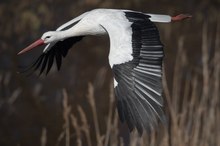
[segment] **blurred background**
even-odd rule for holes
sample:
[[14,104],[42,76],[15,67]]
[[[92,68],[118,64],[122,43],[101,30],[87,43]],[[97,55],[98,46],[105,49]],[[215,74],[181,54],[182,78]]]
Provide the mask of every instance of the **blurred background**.
[[[20,146],[89,145],[116,145],[189,145],[215,146],[220,145],[220,98],[219,94],[220,70],[220,20],[220,0],[147,0],[113,0],[109,1],[105,0],[47,0],[43,1],[37,0],[21,0],[17,1],[9,0],[0,0],[0,104],[0,146]],[[34,50],[21,56],[16,56],[19,51],[40,37],[44,32],[55,29],[64,23],[81,14],[95,8],[107,8],[130,9],[149,13],[175,15],[182,13],[188,13],[192,15],[191,19],[177,23],[157,24],[164,47],[165,52],[164,65],[164,77],[163,84],[164,88],[165,110],[169,120],[169,125],[167,129],[161,128],[160,134],[155,132],[151,135],[143,135],[148,139],[140,138],[134,133],[129,137],[127,128],[118,121],[114,103],[114,95],[112,89],[112,73],[108,63],[109,41],[108,36],[94,36],[86,37],[71,49],[62,64],[61,71],[57,71],[55,65],[47,76],[35,74],[29,76],[18,73],[22,68],[31,64],[40,54],[43,48]]]

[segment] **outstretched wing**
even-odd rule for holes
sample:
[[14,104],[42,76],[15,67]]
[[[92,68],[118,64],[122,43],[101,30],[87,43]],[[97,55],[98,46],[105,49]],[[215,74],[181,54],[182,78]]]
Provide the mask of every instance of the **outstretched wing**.
[[[43,52],[28,68],[24,70],[24,72],[31,71],[32,72],[37,70],[40,69],[39,74],[40,76],[45,70],[47,75],[48,74],[55,60],[56,62],[57,68],[59,71],[62,63],[62,58],[66,57],[67,54],[69,49],[76,43],[81,40],[84,36],[78,36],[76,37],[71,37],[61,41],[50,43],[44,48]],[[72,27],[78,23],[87,13],[85,13],[81,15],[66,23],[59,27],[56,31],[63,31],[68,29]]]
[[27,70],[30,70],[35,71],[39,69],[40,69],[39,75],[41,75],[45,70],[47,75],[49,72],[55,60],[56,62],[57,68],[59,71],[62,63],[62,58],[66,57],[67,54],[69,50],[72,46],[83,38],[83,36],[77,36],[79,37],[74,37],[68,38],[62,41],[59,41],[54,44],[53,45],[49,50],[41,54],[33,63]]
[[[141,136],[143,129],[150,131],[157,125],[157,121],[158,117],[164,124],[166,121],[165,116],[163,111],[161,108],[163,105],[163,100],[161,96],[162,92],[162,62],[164,54],[163,53],[163,46],[161,42],[160,43],[159,33],[155,25],[149,20],[150,16],[140,13],[136,12],[132,12],[126,11],[124,14],[124,18],[120,17],[120,21],[125,21],[120,23],[126,27],[118,27],[114,29],[120,28],[117,31],[121,33],[121,36],[114,36],[115,32],[108,28],[108,26],[105,28],[108,32],[110,37],[111,45],[109,57],[110,64],[112,67],[114,75],[114,81],[115,91],[117,99],[117,105],[119,116],[122,122],[126,122],[131,132],[136,127]],[[128,44],[122,45],[125,43],[130,43],[130,47]],[[113,38],[118,37],[117,40]],[[117,54],[118,51],[121,54]],[[126,53],[130,51],[130,54]]]

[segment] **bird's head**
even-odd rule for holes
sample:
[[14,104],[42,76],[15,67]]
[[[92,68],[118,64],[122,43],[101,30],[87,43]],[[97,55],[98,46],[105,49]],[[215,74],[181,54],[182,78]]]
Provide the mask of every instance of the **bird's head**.
[[37,40],[22,50],[18,53],[18,55],[22,54],[35,48],[44,44],[46,44],[60,40],[60,36],[58,31],[49,31],[45,33],[44,33],[41,38]]
[[60,40],[60,35],[57,35],[60,33],[56,31],[49,31],[45,33],[44,33],[41,38],[44,42],[44,44],[46,44]]

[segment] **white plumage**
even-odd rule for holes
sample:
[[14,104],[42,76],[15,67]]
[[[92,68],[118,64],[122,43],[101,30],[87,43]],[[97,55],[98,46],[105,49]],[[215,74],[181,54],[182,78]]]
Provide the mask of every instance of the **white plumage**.
[[160,43],[159,33],[156,27],[152,22],[168,22],[180,20],[191,17],[188,15],[180,15],[173,17],[167,15],[149,14],[128,10],[102,9],[96,9],[85,13],[62,25],[55,31],[45,32],[41,38],[20,52],[19,55],[40,45],[47,44],[42,54],[31,66],[35,70],[40,69],[40,75],[45,69],[47,74],[50,70],[53,64],[54,60],[56,60],[58,71],[61,66],[62,58],[66,56],[70,48],[84,37],[88,35],[99,35],[108,34],[110,39],[109,63],[114,75],[114,86],[117,99],[117,105],[119,116],[122,122],[126,122],[131,132],[135,127],[141,135],[144,129],[151,130],[157,125],[157,116],[163,123],[167,123],[164,114],[161,108],[163,104],[163,100],[161,96],[162,92],[162,82],[161,84],[162,74],[163,46],[161,42]]

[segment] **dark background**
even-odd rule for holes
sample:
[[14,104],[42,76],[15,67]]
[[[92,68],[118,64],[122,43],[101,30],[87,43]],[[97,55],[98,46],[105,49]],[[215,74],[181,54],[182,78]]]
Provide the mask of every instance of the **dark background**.
[[[98,113],[102,120],[108,112],[107,105],[108,105],[109,87],[112,82],[112,73],[108,64],[109,41],[107,36],[90,36],[85,38],[71,49],[62,64],[61,71],[57,72],[55,65],[47,76],[43,75],[40,77],[36,74],[29,76],[18,73],[23,67],[29,65],[41,52],[43,48],[38,49],[17,57],[17,53],[32,42],[41,37],[43,33],[50,30],[54,30],[59,26],[86,11],[96,8],[106,8],[129,9],[150,13],[174,15],[182,13],[188,13],[194,16],[190,19],[182,22],[165,24],[157,24],[161,35],[161,39],[165,47],[165,71],[168,83],[168,87],[172,93],[173,72],[176,58],[179,38],[184,38],[184,54],[188,58],[184,61],[187,65],[182,72],[187,76],[183,76],[183,80],[191,80],[191,74],[198,72],[198,79],[202,73],[202,61],[201,57],[202,37],[203,26],[206,25],[208,30],[208,39],[209,43],[208,47],[210,59],[214,54],[213,47],[219,21],[220,0],[179,0],[175,1],[171,0],[123,0],[119,1],[114,0],[110,1],[104,0],[61,0],[47,0],[43,1],[37,0],[21,0],[17,1],[9,0],[1,0],[0,3],[0,146],[7,146],[17,145],[22,146],[36,146],[40,145],[40,139],[43,127],[47,129],[47,146],[55,145],[62,128],[63,119],[62,114],[62,90],[66,89],[69,97],[69,101],[72,106],[72,112],[77,114],[74,106],[80,104],[84,109],[89,111],[88,104],[86,100],[88,84],[90,82],[94,85],[95,91],[95,96]],[[105,127],[101,125],[101,131],[104,131]],[[92,116],[88,114],[88,117]]]

